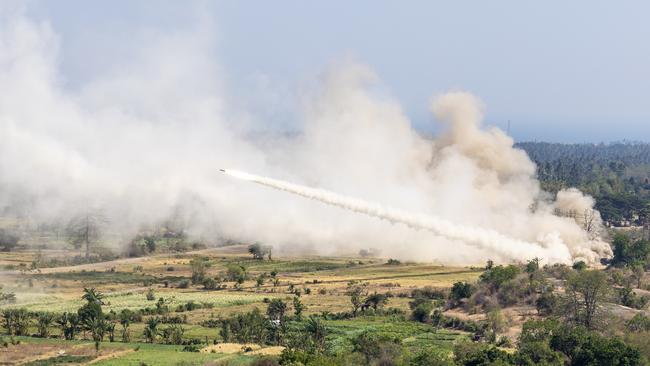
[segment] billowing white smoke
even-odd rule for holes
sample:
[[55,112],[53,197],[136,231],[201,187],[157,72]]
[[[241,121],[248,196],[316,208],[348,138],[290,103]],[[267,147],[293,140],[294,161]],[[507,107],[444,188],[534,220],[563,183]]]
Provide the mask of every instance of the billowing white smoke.
[[[66,86],[66,75],[60,74],[58,43],[62,42],[47,23],[33,21],[19,12],[0,11],[0,209],[11,215],[18,212],[36,222],[62,221],[89,210],[101,209],[110,224],[110,233],[124,233],[123,242],[144,224],[155,224],[172,217],[185,220],[191,233],[214,241],[216,237],[259,241],[288,248],[304,247],[324,253],[379,248],[385,256],[415,260],[437,260],[447,263],[482,263],[487,257],[497,261],[523,260],[538,256],[551,261],[566,261],[581,258],[592,262],[609,253],[609,247],[599,239],[600,218],[595,215],[590,232],[583,230],[584,219],[577,214],[593,208],[593,201],[576,191],[561,191],[556,202],[539,188],[534,165],[524,152],[513,148],[513,140],[498,129],[483,130],[480,102],[468,93],[449,93],[436,98],[432,108],[437,119],[447,125],[443,133],[431,141],[414,130],[397,102],[382,92],[375,74],[365,66],[350,62],[335,64],[320,78],[316,86],[283,103],[295,105],[303,125],[291,136],[273,132],[268,116],[232,108],[233,103],[214,58],[212,23],[202,16],[193,28],[169,32],[131,32],[135,45],[130,53],[105,61],[110,67],[74,89]],[[217,167],[235,167],[312,186],[324,187],[362,202],[379,202],[423,215],[407,217],[434,231],[412,229],[255,186],[244,185],[219,175]],[[395,213],[385,207],[383,214]]]
[[547,247],[506,237],[493,230],[458,225],[431,215],[415,214],[350,197],[343,196],[329,191],[302,186],[269,178],[254,175],[244,172],[229,169],[222,171],[227,175],[298,195],[328,204],[388,221],[392,223],[400,223],[414,229],[427,230],[450,239],[461,241],[498,254],[508,258],[517,258],[536,257],[546,262],[570,263],[571,255],[565,246],[552,243]]

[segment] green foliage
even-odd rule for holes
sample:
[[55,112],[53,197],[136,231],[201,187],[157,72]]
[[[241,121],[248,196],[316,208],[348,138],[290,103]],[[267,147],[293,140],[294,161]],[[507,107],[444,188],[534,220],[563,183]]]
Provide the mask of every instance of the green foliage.
[[515,356],[518,364],[527,365],[543,364],[548,365],[562,365],[561,359],[569,360],[565,364],[573,366],[584,365],[643,365],[643,361],[639,351],[615,337],[606,337],[581,326],[574,326],[554,320],[544,320],[538,321],[530,320],[523,324],[522,332],[519,338],[519,347]]
[[626,322],[626,327],[628,331],[633,332],[650,332],[650,318],[642,313],[639,313]]
[[543,188],[554,193],[562,188],[575,187],[596,198],[596,206],[604,220],[617,225],[623,220],[629,221],[639,225],[646,218],[644,212],[650,203],[650,186],[648,179],[650,172],[650,145],[637,143],[589,144],[565,144],[526,142],[515,145],[525,150],[538,167],[537,174],[542,183]]
[[640,296],[635,293],[632,289],[628,287],[617,289],[619,297],[619,301],[622,305],[633,308],[638,309],[644,309],[647,305],[650,299],[646,296]]
[[230,318],[224,319],[222,321],[222,328],[220,333],[225,342],[234,341],[241,343],[250,343],[265,344],[269,339],[269,322],[256,307],[253,311],[242,314],[238,314]]
[[617,233],[614,238],[612,243],[614,256],[612,259],[611,264],[617,266],[624,266],[643,265],[648,262],[648,260],[650,253],[650,242],[646,240],[638,240],[634,241],[627,235],[623,233]]
[[482,343],[464,342],[458,342],[454,348],[454,359],[457,365],[474,366],[507,365],[512,364],[512,356],[506,352],[497,348],[495,346]]
[[297,320],[301,320],[302,314],[306,306],[301,302],[300,297],[296,296],[293,297],[293,302],[294,314]]
[[610,292],[610,286],[607,280],[607,275],[604,271],[590,270],[585,270],[578,272],[572,273],[566,281],[565,311],[565,315],[572,320],[589,328],[594,327],[596,322],[596,314],[599,310]]
[[577,271],[581,271],[587,269],[588,266],[587,265],[584,261],[576,261],[572,266],[573,269]]
[[376,311],[381,307],[388,303],[388,298],[385,294],[377,293],[375,292],[367,297],[364,302],[365,306],[370,306]]
[[472,285],[466,282],[455,282],[451,288],[451,292],[449,294],[449,299],[456,301],[469,298],[472,294]]
[[267,314],[270,319],[282,322],[284,321],[285,316],[287,309],[287,304],[280,299],[272,299],[269,304],[267,308]]
[[319,318],[314,316],[310,316],[305,325],[304,331],[309,335],[311,339],[317,350],[321,350],[324,348],[325,344],[326,337],[328,333],[328,329],[324,324]]
[[520,272],[520,268],[514,265],[510,265],[506,266],[499,265],[497,266],[493,266],[485,271],[479,278],[480,282],[488,285],[494,290],[498,290],[503,284],[515,278]]
[[159,331],[158,327],[160,324],[160,317],[152,317],[147,320],[145,327],[143,331],[143,335],[146,342],[150,343],[154,343],[156,339],[159,335]]
[[259,260],[263,260],[266,255],[268,255],[270,261],[271,259],[272,248],[269,246],[264,246],[258,243],[256,243],[251,245],[248,247],[248,251],[252,256],[253,254],[253,258]]
[[201,283],[205,278],[208,269],[211,265],[209,261],[205,258],[201,257],[197,257],[190,261],[191,271],[191,278],[192,284],[197,284]]
[[27,334],[28,327],[30,326],[30,316],[27,310],[21,308],[19,309],[6,309],[2,311],[3,322],[3,326],[7,332],[8,335],[14,335],[19,336]]
[[203,286],[205,290],[214,290],[219,288],[220,284],[215,279],[211,278],[205,278],[202,283]]
[[163,343],[168,344],[183,344],[183,336],[185,329],[181,325],[177,324],[173,324],[163,329],[160,333],[161,337]]
[[49,335],[49,327],[54,323],[55,319],[54,314],[47,312],[41,312],[36,315],[38,334],[41,338],[47,338]]
[[146,293],[146,299],[149,301],[154,301],[156,298],[155,294],[152,288],[148,288],[147,292]]
[[245,267],[240,265],[234,264],[229,264],[227,268],[225,275],[225,279],[228,281],[233,281],[239,283],[243,283],[247,276]]

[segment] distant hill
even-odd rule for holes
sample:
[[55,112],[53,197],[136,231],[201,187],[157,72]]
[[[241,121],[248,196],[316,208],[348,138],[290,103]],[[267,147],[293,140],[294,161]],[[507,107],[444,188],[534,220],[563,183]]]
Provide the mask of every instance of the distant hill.
[[522,142],[515,144],[517,148],[525,150],[538,167],[538,176],[545,190],[554,192],[567,187],[577,187],[596,198],[598,208],[604,219],[614,225],[640,225],[650,214],[650,143],[625,142],[604,144],[568,144],[537,142]]

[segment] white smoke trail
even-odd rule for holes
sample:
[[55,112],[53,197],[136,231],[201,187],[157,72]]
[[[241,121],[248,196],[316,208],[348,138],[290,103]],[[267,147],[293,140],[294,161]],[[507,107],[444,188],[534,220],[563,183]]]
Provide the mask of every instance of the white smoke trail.
[[547,263],[571,263],[571,256],[566,246],[551,242],[537,244],[511,238],[501,234],[494,230],[476,227],[472,227],[456,224],[434,216],[412,213],[382,205],[320,189],[312,188],[279,180],[255,175],[240,171],[227,169],[220,169],[225,174],[238,179],[252,182],[291,193],[327,204],[374,217],[394,223],[400,223],[414,229],[428,230],[438,235],[454,240],[458,240],[474,246],[492,251],[508,258],[517,259],[531,258],[536,257]]

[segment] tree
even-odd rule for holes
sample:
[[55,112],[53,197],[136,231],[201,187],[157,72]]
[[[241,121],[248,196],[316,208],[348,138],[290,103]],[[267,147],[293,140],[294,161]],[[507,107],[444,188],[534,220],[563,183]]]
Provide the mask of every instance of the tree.
[[257,288],[261,287],[264,283],[266,276],[266,274],[264,273],[258,276],[256,280],[256,286]]
[[91,304],[104,305],[103,300],[105,296],[94,288],[85,288],[84,286],[83,292],[82,299],[87,301],[87,303]]
[[454,359],[457,365],[477,366],[500,365],[508,365],[512,364],[512,356],[506,352],[497,348],[497,347],[483,343],[465,342],[457,342],[454,347]]
[[381,351],[380,345],[380,341],[379,337],[374,333],[369,331],[365,331],[352,340],[353,350],[362,354],[365,358],[367,364],[369,365],[372,359],[376,358],[380,355]]
[[281,323],[285,321],[284,320],[285,314],[287,310],[287,305],[280,299],[274,299],[270,301],[270,302],[267,308],[267,314],[270,319],[277,321]]
[[498,290],[503,284],[513,279],[518,275],[520,271],[519,267],[514,265],[510,265],[506,266],[499,265],[497,266],[492,266],[483,273],[479,278],[481,282],[486,284],[494,291]]
[[7,330],[8,335],[14,335],[19,336],[26,335],[30,324],[30,316],[26,309],[21,308],[19,309],[6,309],[2,311],[3,321],[4,328]]
[[305,307],[305,305],[301,302],[300,297],[296,296],[294,296],[293,301],[294,315],[295,313],[296,320],[300,321],[302,316],[302,312],[304,311]]
[[636,288],[641,288],[643,280],[645,274],[645,270],[642,264],[635,264],[632,268],[633,279],[634,278],[636,282]]
[[602,303],[607,297],[610,291],[610,287],[607,281],[607,276],[605,272],[594,270],[584,270],[570,275],[566,282],[566,291],[568,310],[574,321],[584,325],[588,328],[593,328],[595,324],[595,316]]
[[225,277],[227,281],[233,281],[243,283],[245,280],[247,275],[246,274],[246,268],[240,265],[233,264],[229,265],[228,265]]
[[91,334],[93,341],[98,342],[103,341],[104,336],[107,329],[107,323],[105,318],[101,315],[82,319],[82,323],[85,329],[91,332]]
[[18,235],[5,229],[0,229],[0,251],[8,252],[16,247],[20,239]]
[[46,338],[49,336],[49,328],[54,322],[55,318],[54,314],[47,312],[39,312],[36,317],[37,323],[37,328],[39,337]]
[[182,336],[183,336],[185,329],[179,324],[172,324],[162,330],[161,336],[164,344],[182,344],[183,342]]
[[433,306],[430,300],[426,302],[421,303],[414,308],[412,312],[412,318],[417,321],[422,322],[428,322],[430,319],[430,315],[433,309]]
[[124,309],[120,312],[119,317],[119,322],[122,327],[122,342],[129,342],[130,340],[130,335],[129,328],[131,324],[131,320],[133,316],[133,312],[128,309]]
[[375,291],[375,293],[367,297],[364,302],[366,305],[371,306],[376,312],[379,307],[381,307],[384,305],[388,302],[388,298],[385,294],[377,293]]
[[192,284],[196,284],[201,283],[205,278],[207,270],[210,266],[209,262],[206,258],[198,257],[200,258],[195,258],[190,261],[191,271],[191,278]]
[[77,314],[73,313],[64,312],[56,321],[57,325],[61,328],[61,333],[66,340],[70,340],[74,339],[77,332],[79,328],[79,318]]
[[644,265],[648,260],[650,253],[650,242],[646,240],[638,240],[633,242],[627,234],[617,232],[612,243],[613,247],[613,253],[614,255],[611,263],[616,266]]
[[147,343],[154,343],[155,340],[159,334],[158,325],[159,327],[160,322],[160,318],[158,317],[152,317],[147,320],[143,333],[143,335]]
[[95,244],[101,239],[102,229],[105,223],[104,217],[98,212],[88,212],[71,219],[69,222],[66,229],[66,234],[70,243],[74,248],[78,249],[85,245],[85,257],[89,258],[91,245]]
[[490,331],[491,331],[490,335],[490,339],[492,342],[496,341],[497,335],[498,333],[502,332],[506,325],[506,320],[498,307],[491,310],[487,313],[487,323]]
[[358,286],[356,286],[351,289],[348,292],[351,297],[350,300],[352,305],[353,311],[353,315],[356,316],[358,311],[358,310],[362,304],[361,296],[363,292],[362,288]]
[[452,287],[450,294],[450,299],[455,300],[453,301],[458,301],[462,299],[471,297],[472,293],[472,286],[467,282],[455,282]]
[[576,270],[577,271],[582,271],[588,268],[587,264],[583,261],[577,261],[572,265],[572,269]]
[[325,344],[325,340],[328,332],[326,327],[320,319],[314,316],[310,316],[305,326],[305,331],[311,338],[315,345],[318,350],[322,350]]
[[265,255],[268,255],[269,260],[271,260],[271,247],[269,246],[264,246],[258,243],[256,243],[251,245],[248,247],[248,251],[252,256],[253,254],[253,258],[259,260],[263,260]]

